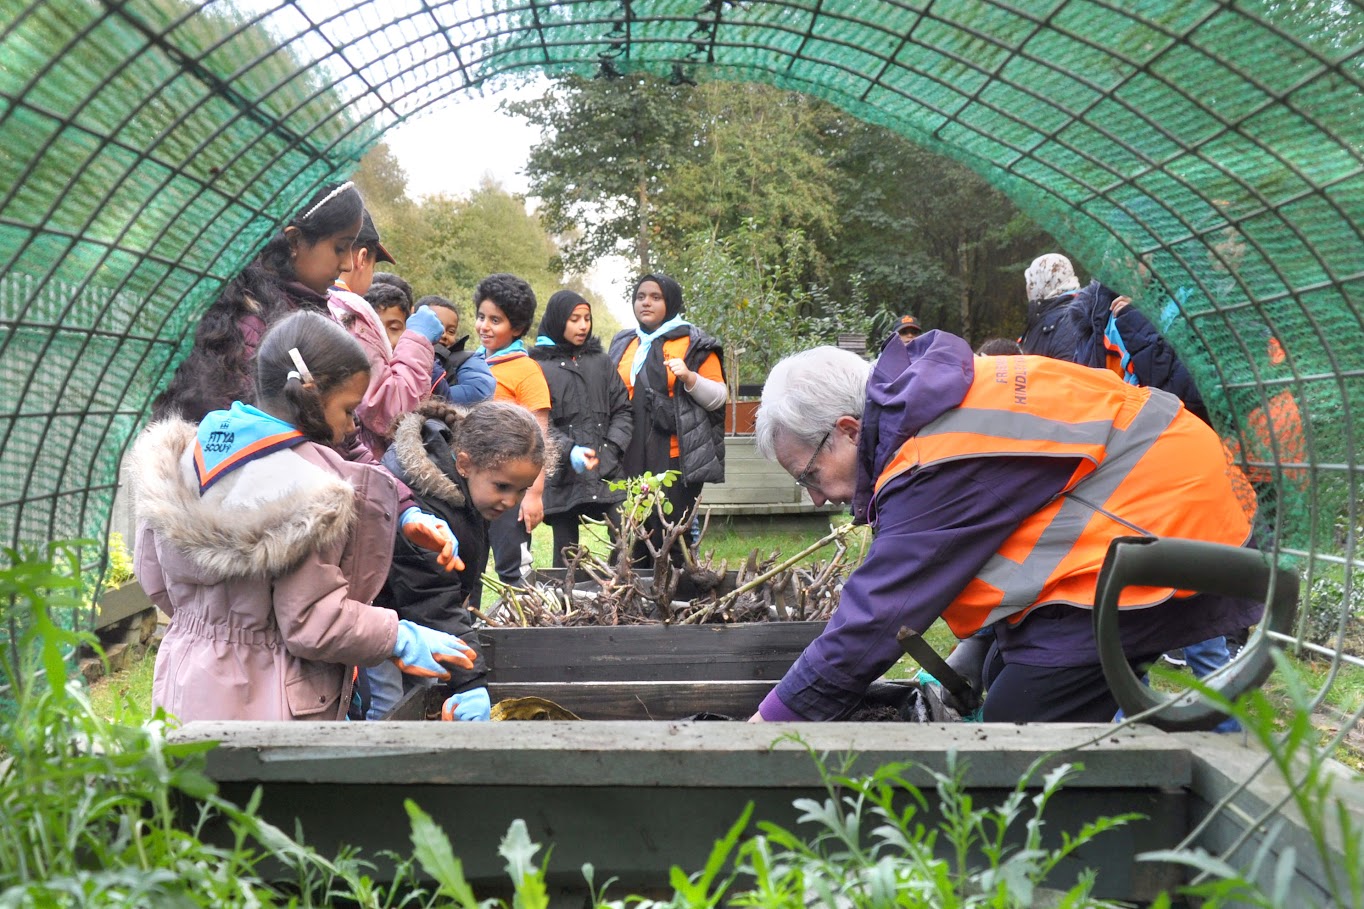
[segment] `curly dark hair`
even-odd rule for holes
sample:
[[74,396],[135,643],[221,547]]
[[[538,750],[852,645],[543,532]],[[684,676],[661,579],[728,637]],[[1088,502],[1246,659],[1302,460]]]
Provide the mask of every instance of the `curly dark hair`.
[[401,309],[405,316],[410,316],[412,312],[412,301],[399,287],[385,283],[374,283],[364,295],[365,300],[377,311],[395,307]]
[[406,298],[408,311],[412,312],[415,307],[414,302],[414,292],[409,282],[398,275],[387,271],[380,272],[376,271],[371,278],[371,288],[375,285],[389,285],[402,291]]
[[513,274],[499,273],[488,276],[480,281],[473,295],[475,311],[483,301],[490,300],[503,311],[516,337],[523,337],[530,328],[535,316],[537,303],[533,290],[527,282]]

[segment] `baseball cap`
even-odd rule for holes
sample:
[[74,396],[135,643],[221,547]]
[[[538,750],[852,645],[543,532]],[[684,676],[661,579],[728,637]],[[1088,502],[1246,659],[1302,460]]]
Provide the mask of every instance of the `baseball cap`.
[[397,264],[395,260],[382,244],[379,234],[370,214],[367,209],[362,212],[362,225],[355,242],[360,245],[371,246],[377,249],[376,262],[387,262]]
[[904,315],[898,320],[896,328],[897,333],[904,333],[909,330],[916,334],[922,333],[922,328],[917,318],[912,315]]

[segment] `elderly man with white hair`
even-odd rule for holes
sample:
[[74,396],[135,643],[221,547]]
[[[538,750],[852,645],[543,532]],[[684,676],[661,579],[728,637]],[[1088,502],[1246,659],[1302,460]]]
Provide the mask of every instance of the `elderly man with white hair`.
[[[1251,529],[1233,494],[1218,436],[1169,394],[1126,384],[1111,373],[1040,356],[975,357],[964,339],[933,330],[911,342],[886,344],[874,368],[849,352],[823,346],[785,358],[766,381],[756,424],[758,449],[786,469],[816,502],[851,502],[856,520],[871,523],[875,535],[865,560],[849,577],[831,621],[762,704],[754,720],[835,720],[850,714],[869,685],[900,658],[895,634],[903,626],[922,633],[941,616],[960,640],[990,626],[996,635],[986,672],[986,721],[1108,721],[1118,708],[1103,678],[1090,621],[1097,576],[1110,540],[1136,534],[1199,539],[1236,546],[1247,544]],[[1120,596],[1122,645],[1134,665],[1144,665],[1169,650],[1257,622],[1262,606],[1253,601],[1165,588],[1128,588]]]

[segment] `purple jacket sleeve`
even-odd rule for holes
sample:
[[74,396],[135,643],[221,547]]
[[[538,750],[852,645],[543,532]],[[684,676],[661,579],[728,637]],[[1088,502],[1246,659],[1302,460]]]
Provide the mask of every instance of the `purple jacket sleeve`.
[[823,633],[808,646],[759,710],[765,720],[836,720],[854,709],[867,687],[902,656],[894,636],[902,626],[925,632],[1021,522],[1060,493],[1076,465],[1070,458],[978,458],[945,463],[896,478],[878,497],[874,539],[864,562],[848,577],[838,607]]

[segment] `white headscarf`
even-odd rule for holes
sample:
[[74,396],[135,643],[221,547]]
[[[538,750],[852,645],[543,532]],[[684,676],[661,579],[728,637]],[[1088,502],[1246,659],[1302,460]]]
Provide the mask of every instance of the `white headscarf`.
[[1046,254],[1035,259],[1024,273],[1028,303],[1053,298],[1069,291],[1078,290],[1080,286],[1069,258],[1059,254]]

